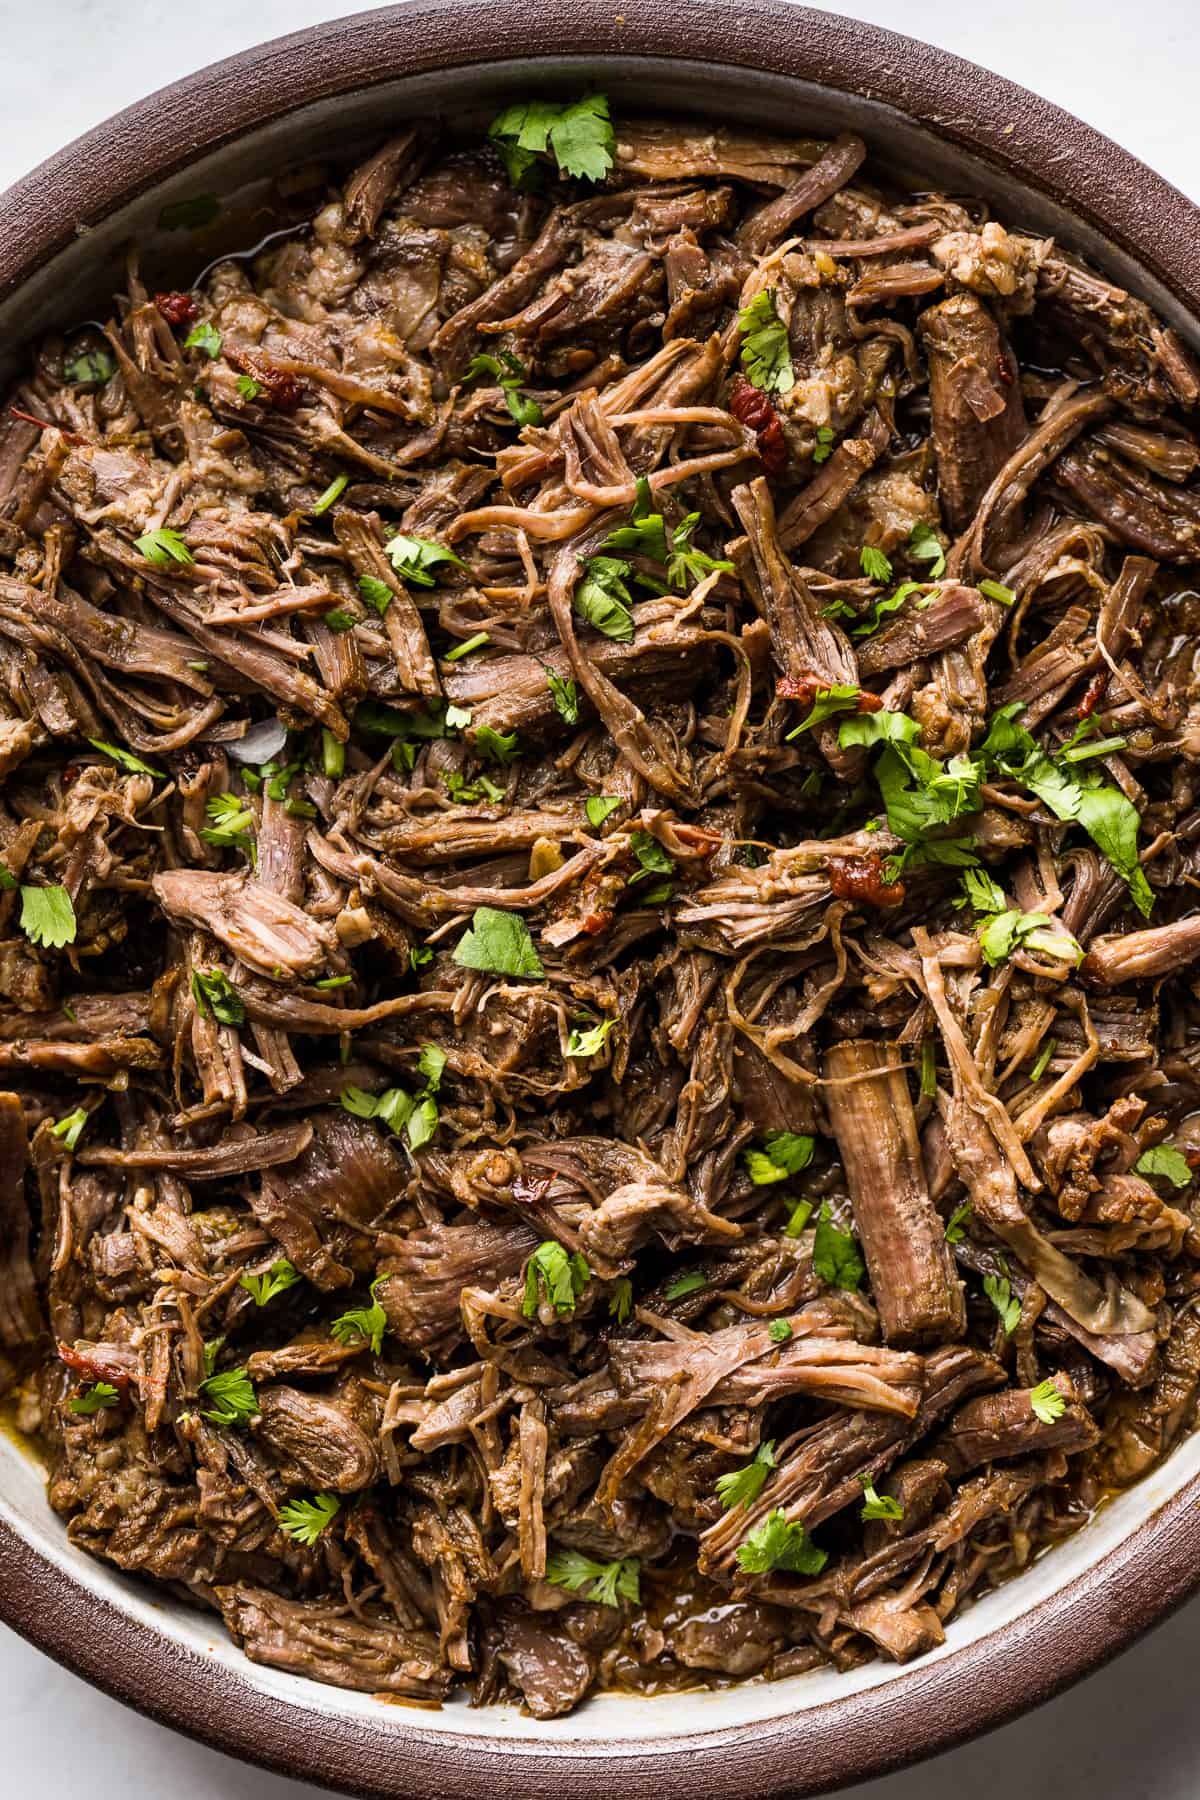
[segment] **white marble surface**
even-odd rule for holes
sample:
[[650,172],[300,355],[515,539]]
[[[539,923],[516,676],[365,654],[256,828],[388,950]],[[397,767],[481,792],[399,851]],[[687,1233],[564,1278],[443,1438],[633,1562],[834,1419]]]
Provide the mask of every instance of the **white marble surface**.
[[[1131,8],[1098,7],[1093,0],[1007,0],[1003,7],[967,8],[962,1],[844,0],[835,10],[912,32],[1032,86],[1110,134],[1194,196],[1200,196],[1200,138],[1194,130],[1197,0],[1143,0]],[[1088,1800],[1193,1800],[1200,1791],[1200,1708],[1196,1707],[1194,1670],[1200,1655],[1200,1604],[1194,1604],[1122,1660],[1030,1717],[923,1767],[857,1788],[859,1800]],[[316,0],[172,0],[0,0],[4,101],[0,138],[0,188],[76,135],[157,86],[264,38],[361,8]],[[320,1790],[246,1768],[173,1735],[109,1701],[0,1628],[0,1739],[5,1749],[0,1794],[130,1800],[302,1800]]]

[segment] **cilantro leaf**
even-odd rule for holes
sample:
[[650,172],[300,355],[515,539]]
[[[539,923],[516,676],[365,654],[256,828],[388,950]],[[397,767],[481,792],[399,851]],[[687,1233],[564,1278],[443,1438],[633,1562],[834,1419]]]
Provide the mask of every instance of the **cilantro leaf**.
[[1140,817],[1133,803],[1117,788],[1098,780],[1093,784],[1084,784],[1077,820],[1128,885],[1131,899],[1143,916],[1149,916],[1154,904],[1154,896],[1140,865],[1137,849],[1137,839]]
[[749,1533],[737,1551],[738,1566],[745,1572],[759,1573],[777,1569],[803,1574],[817,1574],[824,1568],[828,1554],[815,1545],[802,1524],[789,1522],[783,1510],[774,1509],[759,1527]]
[[877,600],[867,614],[860,616],[851,629],[851,636],[856,639],[869,636],[878,629],[884,618],[897,612],[913,593],[923,592],[926,584],[906,580],[898,585],[892,593]]
[[253,837],[255,821],[253,812],[246,802],[227,792],[210,795],[206,805],[206,815],[215,821],[213,826],[202,828],[199,834],[204,841],[216,847],[231,847],[246,848],[249,840]]
[[248,402],[255,400],[263,391],[263,385],[249,375],[242,374],[237,377],[236,387],[240,398]]
[[1077,967],[1083,956],[1083,951],[1074,938],[1061,926],[1055,929],[1053,920],[1046,914],[1008,909],[987,919],[979,928],[978,935],[985,961],[994,967],[1023,945]]
[[712,572],[734,573],[734,564],[727,560],[715,559],[691,545],[690,538],[700,518],[699,513],[691,513],[672,531],[671,548],[667,571],[668,583],[682,592]]
[[1046,1424],[1052,1424],[1065,1413],[1067,1401],[1052,1379],[1047,1379],[1032,1389],[1029,1396],[1031,1407],[1036,1417]]
[[595,1561],[576,1549],[552,1550],[546,1561],[546,1578],[550,1583],[567,1588],[571,1592],[580,1593],[586,1588],[585,1599],[617,1609],[622,1598],[636,1604],[640,1603],[640,1559],[630,1557],[605,1564]]
[[105,348],[94,348],[82,352],[64,365],[66,379],[74,385],[88,385],[105,383],[115,374],[117,365],[111,354]]
[[716,1482],[716,1493],[726,1511],[738,1506],[745,1510],[758,1498],[770,1470],[776,1466],[775,1441],[767,1441],[759,1445],[754,1457],[750,1462],[719,1477]]
[[1020,1298],[1013,1294],[1008,1277],[986,1276],[983,1281],[983,1291],[996,1310],[1002,1322],[1006,1336],[1010,1336],[1020,1321],[1022,1308]]
[[607,98],[602,94],[592,94],[563,109],[549,130],[549,145],[563,174],[596,182],[602,180],[613,166],[615,136],[610,122]]
[[825,462],[833,452],[835,439],[833,430],[828,426],[822,426],[817,429],[815,445],[812,455],[813,464],[819,465]]
[[585,801],[585,813],[590,824],[595,828],[599,828],[613,812],[619,809],[623,802],[620,797],[592,795]]
[[497,145],[513,186],[523,186],[539,155],[551,155],[562,173],[596,182],[602,180],[613,166],[615,142],[606,96],[597,92],[565,106],[543,101],[520,102],[505,109],[492,123],[487,136]]
[[22,904],[20,925],[31,943],[47,948],[60,948],[75,941],[77,923],[72,901],[65,888],[57,885],[40,887],[20,885]]
[[384,546],[384,550],[397,574],[410,585],[425,588],[433,588],[437,577],[435,572],[445,565],[466,566],[462,559],[448,549],[429,539],[397,533]]
[[665,521],[661,513],[655,510],[648,480],[644,476],[637,479],[630,523],[611,532],[602,542],[601,549],[615,549],[642,555],[660,563],[667,563],[668,549]]
[[497,379],[510,414],[518,425],[540,424],[544,416],[538,403],[520,391],[526,376],[524,365],[511,351],[502,350],[495,356],[485,353],[475,355],[466,369],[464,380],[470,381],[482,374],[491,374]]
[[630,642],[634,636],[634,624],[630,608],[632,598],[624,580],[631,572],[630,564],[621,559],[596,555],[582,562],[583,577],[576,586],[572,601],[574,611],[601,633],[617,641]]
[[193,969],[191,981],[192,994],[198,1009],[203,1015],[210,1012],[219,1022],[231,1026],[241,1025],[245,1019],[245,1006],[241,995],[224,973],[218,970],[204,972]]
[[929,576],[930,581],[937,581],[944,575],[946,566],[944,548],[930,525],[919,519],[912,525],[905,547],[910,560],[930,563]]
[[194,560],[187,546],[177,532],[166,528],[158,528],[147,532],[134,540],[134,547],[148,562],[158,567],[169,567],[173,561],[183,566],[191,566]]
[[790,1341],[794,1334],[791,1324],[786,1320],[779,1319],[773,1321],[769,1327],[768,1334],[771,1343],[780,1344]]
[[388,1323],[386,1312],[377,1299],[377,1290],[384,1278],[380,1275],[370,1285],[370,1306],[351,1309],[335,1318],[330,1327],[331,1334],[338,1343],[349,1346],[361,1343],[369,1347],[373,1354],[380,1355]]
[[245,1368],[239,1367],[208,1376],[200,1385],[200,1392],[213,1403],[212,1408],[203,1412],[204,1417],[218,1424],[234,1427],[242,1426],[259,1411],[256,1393]]
[[68,1409],[73,1414],[87,1416],[102,1410],[112,1409],[119,1405],[119,1396],[116,1388],[108,1382],[98,1381],[82,1393],[70,1398],[68,1402]]
[[274,1297],[300,1282],[302,1278],[299,1272],[287,1258],[278,1258],[271,1264],[267,1273],[258,1275],[241,1275],[238,1284],[250,1294],[259,1308],[263,1307]]
[[815,1140],[809,1135],[780,1130],[768,1132],[765,1137],[766,1152],[775,1164],[782,1167],[790,1174],[794,1174],[811,1164]]
[[526,923],[519,916],[488,907],[476,908],[470,926],[453,951],[453,960],[460,966],[500,974],[539,979],[544,976],[544,968]]
[[537,1314],[542,1290],[559,1317],[567,1317],[573,1314],[577,1300],[590,1276],[590,1269],[585,1259],[577,1253],[571,1255],[555,1240],[544,1240],[532,1253],[526,1266],[522,1313],[525,1318],[532,1319]]
[[767,1135],[763,1149],[749,1148],[743,1152],[743,1161],[753,1185],[769,1185],[783,1180],[807,1166],[812,1160],[814,1140],[811,1136],[787,1132],[774,1132]]
[[856,1291],[866,1271],[853,1233],[841,1230],[834,1222],[829,1202],[823,1202],[816,1229],[813,1256],[813,1269],[819,1278],[829,1284],[850,1291]]
[[577,1058],[585,1058],[600,1054],[608,1035],[618,1022],[616,1018],[608,1018],[584,1031],[570,1030],[566,1055]]
[[879,1494],[870,1479],[859,1475],[864,1488],[864,1501],[859,1515],[863,1522],[879,1519],[884,1520],[900,1520],[904,1514],[904,1507],[893,1497]]
[[789,742],[838,713],[848,710],[855,711],[862,691],[856,684],[835,684],[829,687],[817,689],[809,713],[785,738]]
[[381,617],[385,614],[394,596],[386,583],[376,577],[360,576],[358,580],[358,588],[361,596]]
[[795,380],[787,326],[776,311],[774,289],[762,289],[739,314],[739,329],[742,335],[740,357],[747,378],[753,386],[764,392],[787,393],[793,388]]
[[563,678],[548,666],[544,666],[548,687],[556,709],[566,724],[573,725],[578,722],[579,708],[577,684],[573,679]]
[[885,583],[891,579],[892,566],[888,557],[877,547],[865,545],[860,550],[860,566],[864,574],[870,579],[879,583]]
[[1132,802],[1116,787],[1103,781],[1098,772],[1076,774],[1070,765],[1064,767],[1050,758],[1017,719],[1024,706],[1018,701],[1001,708],[992,719],[980,752],[984,761],[1035,793],[1059,820],[1079,823],[1127,883],[1134,905],[1148,917],[1155,899],[1138,861],[1137,846],[1139,815]]
[[311,1501],[303,1499],[289,1502],[279,1508],[278,1519],[280,1527],[289,1536],[311,1547],[340,1511],[341,1502],[335,1495],[322,1493],[314,1495]]
[[1003,890],[984,869],[966,869],[961,877],[963,893],[961,905],[970,904],[976,912],[984,914],[996,914],[1006,911],[1006,902]]
[[978,587],[979,593],[1006,606],[1010,606],[1014,604],[1016,597],[1015,591],[1006,585],[992,579],[984,579],[979,582]]
[[673,860],[659,842],[648,832],[637,830],[631,834],[630,843],[640,867],[628,880],[628,885],[632,886],[653,874],[669,875],[674,872]]
[[222,335],[210,321],[202,321],[195,325],[184,341],[184,346],[188,348],[198,348],[213,361],[220,354],[222,343]]
[[498,765],[508,767],[520,754],[517,732],[501,733],[489,726],[481,725],[473,729],[471,744],[473,749]]
[[1184,1155],[1177,1149],[1169,1145],[1161,1144],[1146,1150],[1138,1158],[1134,1165],[1135,1172],[1147,1176],[1156,1176],[1168,1179],[1178,1190],[1190,1186],[1195,1177],[1195,1172]]

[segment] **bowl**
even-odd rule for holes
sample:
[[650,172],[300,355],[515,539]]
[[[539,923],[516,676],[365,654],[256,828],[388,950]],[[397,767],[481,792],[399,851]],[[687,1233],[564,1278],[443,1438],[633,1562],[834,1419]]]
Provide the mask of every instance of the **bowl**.
[[[21,344],[102,304],[117,283],[121,245],[132,236],[192,277],[198,254],[157,229],[162,206],[203,192],[236,193],[234,217],[249,220],[262,170],[310,158],[342,158],[410,113],[494,110],[515,97],[602,86],[617,103],[803,132],[858,131],[900,171],[989,198],[1005,216],[1054,236],[1142,294],[1195,345],[1200,336],[1200,211],[1150,170],[1078,120],[1009,82],[908,38],[778,0],[665,0],[619,13],[607,0],[543,0],[535,15],[514,0],[418,0],[272,41],[155,94],[74,143],[0,198],[0,383],[13,372]],[[1087,1527],[949,1624],[946,1646],[904,1669],[883,1664],[662,1697],[601,1694],[569,1718],[539,1723],[510,1708],[394,1706],[250,1664],[212,1620],[74,1550],[45,1500],[41,1471],[17,1443],[0,1436],[0,1617],[32,1642],[115,1697],[228,1753],[350,1794],[527,1800],[569,1791],[576,1800],[718,1800],[818,1794],[944,1749],[1046,1699],[1134,1641],[1200,1586],[1200,1436],[1192,1437],[1143,1481],[1105,1506]]]

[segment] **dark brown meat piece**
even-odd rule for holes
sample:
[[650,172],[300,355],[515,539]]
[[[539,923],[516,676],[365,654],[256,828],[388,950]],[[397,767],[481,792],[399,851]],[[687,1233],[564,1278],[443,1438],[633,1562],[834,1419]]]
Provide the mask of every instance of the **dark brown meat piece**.
[[25,1202],[24,1179],[28,1155],[23,1109],[18,1095],[3,1092],[0,1096],[0,1346],[11,1350],[34,1342],[42,1331],[41,1314],[30,1257],[30,1222]]
[[910,1344],[958,1338],[965,1326],[965,1306],[940,1218],[927,1193],[914,1112],[904,1071],[878,1042],[863,1040],[834,1045],[826,1056],[826,1102],[844,1166],[858,1234],[863,1246],[885,1337],[890,1342]]
[[955,534],[968,527],[988,486],[1020,442],[1025,430],[1024,412],[1015,360],[987,306],[972,294],[960,293],[922,312],[917,328],[929,362],[932,434],[937,463],[939,500],[949,529]]
[[343,1606],[313,1601],[291,1601],[259,1587],[229,1586],[215,1590],[228,1630],[253,1662],[365,1693],[386,1693],[421,1698],[437,1698],[447,1693],[451,1679],[439,1662],[437,1640],[426,1632],[398,1629],[394,1620],[384,1615],[352,1617]]

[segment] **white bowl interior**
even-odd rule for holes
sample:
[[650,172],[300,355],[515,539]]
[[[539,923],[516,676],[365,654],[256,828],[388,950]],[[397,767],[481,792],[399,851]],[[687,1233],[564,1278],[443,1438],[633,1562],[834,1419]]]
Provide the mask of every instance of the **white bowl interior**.
[[[347,99],[314,103],[204,158],[82,235],[0,307],[0,344],[15,345],[82,317],[118,283],[120,247],[132,238],[170,251],[185,274],[208,259],[206,252],[155,229],[163,203],[204,192],[252,194],[263,170],[335,156],[417,114],[471,111],[484,119],[509,98],[595,84],[645,111],[700,114],[801,134],[853,128],[887,148],[892,166],[955,192],[985,195],[1005,218],[1055,236],[1140,293],[1197,345],[1200,331],[1176,300],[1096,231],[989,164],[948,145],[876,98],[851,97],[799,80],[673,60],[657,63],[651,75],[636,59],[540,59],[535,79],[527,62],[392,81]],[[573,1747],[617,1755],[632,1740],[659,1740],[664,1753],[679,1735],[751,1727],[886,1685],[902,1673],[882,1660],[845,1675],[827,1669],[784,1680],[661,1697],[601,1693],[565,1720],[535,1721],[509,1706],[473,1710],[460,1701],[441,1711],[384,1708],[377,1700],[253,1665],[229,1641],[220,1623],[74,1549],[46,1501],[41,1468],[11,1439],[0,1434],[0,1517],[46,1559],[151,1634],[166,1635],[201,1658],[211,1659],[282,1708],[321,1708],[332,1716],[411,1731],[453,1731],[559,1757]],[[922,1660],[920,1668],[956,1655],[1069,1587],[1094,1567],[1200,1472],[1200,1435],[1190,1439],[1136,1487],[1107,1505],[1087,1527],[949,1624],[945,1646]],[[14,371],[12,352],[0,366],[0,383]]]

